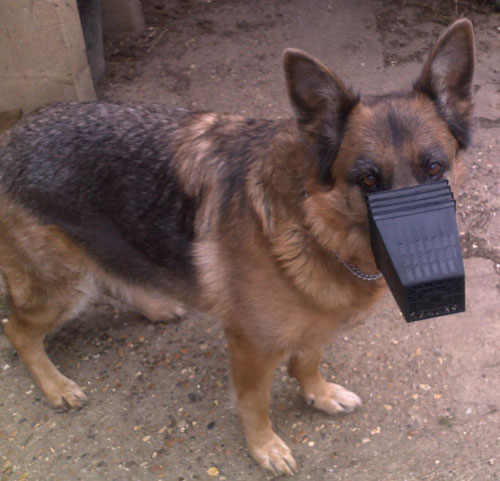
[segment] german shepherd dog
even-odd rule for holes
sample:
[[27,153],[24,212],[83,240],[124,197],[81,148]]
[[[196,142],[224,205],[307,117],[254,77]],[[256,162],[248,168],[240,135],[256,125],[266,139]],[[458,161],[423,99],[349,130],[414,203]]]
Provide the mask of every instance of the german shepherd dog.
[[29,369],[36,384],[53,407],[79,408],[87,398],[78,385],[59,372],[45,353],[43,341],[47,333],[79,313],[96,292],[106,290],[152,320],[164,320],[183,313],[187,304],[221,318],[230,350],[235,397],[250,452],[258,464],[276,474],[292,474],[297,468],[290,450],[271,427],[268,411],[273,369],[280,360],[287,359],[290,374],[298,380],[307,403],[330,414],[352,411],[362,404],[358,395],[325,380],[318,371],[321,354],[337,327],[370,308],[384,288],[371,251],[365,193],[430,182],[451,176],[469,139],[474,48],[472,24],[463,18],[443,32],[410,92],[363,98],[353,94],[326,66],[302,51],[290,49],[283,54],[286,83],[295,118],[287,120],[248,120],[237,116],[166,108],[162,105],[89,103],[62,103],[42,108],[2,135],[0,153],[0,268],[5,279],[11,315],[4,323],[4,332]]

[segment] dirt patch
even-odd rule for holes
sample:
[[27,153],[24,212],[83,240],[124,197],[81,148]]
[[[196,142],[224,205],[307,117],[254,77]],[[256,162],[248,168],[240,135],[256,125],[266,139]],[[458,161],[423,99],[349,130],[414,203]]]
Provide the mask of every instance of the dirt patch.
[[[386,0],[381,2],[376,17],[377,30],[384,46],[384,67],[392,67],[409,62],[423,62],[428,53],[429,46],[439,34],[443,28],[451,24],[454,20],[464,17],[470,18],[475,25],[480,25],[486,16],[494,13],[495,8],[490,2],[478,2],[473,0],[439,1]],[[487,41],[486,49],[490,46]]]

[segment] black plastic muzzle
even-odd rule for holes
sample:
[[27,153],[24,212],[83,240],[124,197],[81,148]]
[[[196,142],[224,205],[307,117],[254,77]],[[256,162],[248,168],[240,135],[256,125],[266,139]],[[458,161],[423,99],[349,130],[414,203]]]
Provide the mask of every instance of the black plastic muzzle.
[[371,244],[378,269],[383,273],[387,283],[407,322],[451,314],[465,311],[465,276],[455,215],[455,201],[447,180],[406,188],[369,194],[366,197],[368,207],[371,236]]

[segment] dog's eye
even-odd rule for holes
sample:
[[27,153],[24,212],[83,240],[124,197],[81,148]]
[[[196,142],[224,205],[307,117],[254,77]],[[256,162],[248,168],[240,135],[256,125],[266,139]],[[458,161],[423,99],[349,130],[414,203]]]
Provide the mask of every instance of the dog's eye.
[[373,187],[377,184],[377,180],[376,176],[371,174],[366,174],[368,175],[363,175],[360,179],[363,185],[369,188]]
[[437,162],[433,162],[428,166],[427,171],[430,176],[435,176],[439,174],[441,172],[442,168],[441,164]]

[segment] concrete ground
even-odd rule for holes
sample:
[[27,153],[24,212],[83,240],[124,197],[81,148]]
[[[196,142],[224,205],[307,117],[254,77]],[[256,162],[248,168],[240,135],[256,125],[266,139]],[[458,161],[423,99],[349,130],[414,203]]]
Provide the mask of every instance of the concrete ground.
[[[364,408],[347,416],[329,417],[310,408],[297,396],[297,386],[281,368],[276,371],[272,399],[272,419],[279,434],[292,448],[300,469],[296,480],[388,481],[441,480],[468,481],[500,480],[500,126],[500,16],[489,3],[479,0],[376,0],[282,0],[233,0],[143,0],[147,29],[135,43],[124,40],[107,41],[107,74],[98,91],[100,99],[145,101],[270,117],[289,115],[280,65],[282,49],[291,45],[317,55],[358,91],[378,93],[410,86],[430,46],[443,27],[463,13],[474,22],[477,36],[477,72],[474,83],[476,105],[474,142],[467,154],[468,178],[461,193],[455,191],[467,276],[467,313],[407,325],[388,294],[363,324],[341,334],[326,352],[322,366],[325,375],[363,396]],[[237,417],[231,408],[228,357],[225,342],[217,322],[193,313],[179,324],[151,324],[104,301],[50,338],[48,352],[57,365],[88,392],[90,404],[75,413],[59,413],[49,409],[4,336],[0,334],[0,481],[200,480],[213,479],[241,481],[271,479],[248,456]]]

